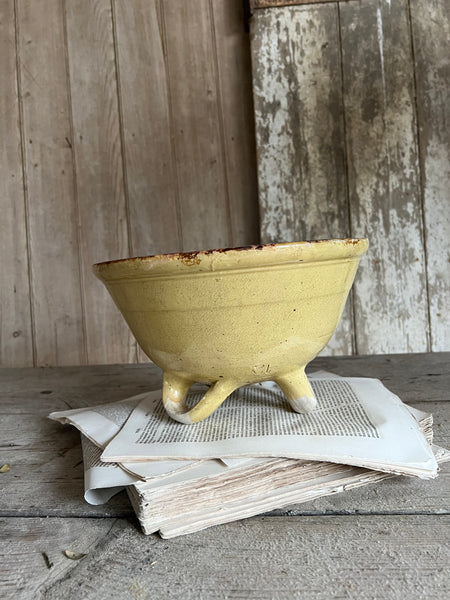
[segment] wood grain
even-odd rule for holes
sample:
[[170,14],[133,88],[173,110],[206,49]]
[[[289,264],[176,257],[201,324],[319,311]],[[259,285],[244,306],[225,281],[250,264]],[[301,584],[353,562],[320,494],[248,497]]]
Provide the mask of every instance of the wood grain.
[[33,347],[30,304],[30,292],[28,274],[28,253],[26,220],[22,166],[20,119],[16,62],[16,35],[14,1],[8,0],[0,4],[0,72],[2,76],[0,90],[0,153],[2,157],[0,164],[0,254],[3,258],[0,291],[0,366],[13,366],[19,364],[26,366],[33,366]]
[[[95,553],[97,546],[107,535],[115,521],[99,519],[81,521],[72,519],[56,519],[0,519],[0,559],[3,573],[0,577],[0,590],[4,600],[42,598],[43,589],[68,576],[80,565],[78,561],[68,559],[62,552],[68,549],[81,553]],[[44,553],[48,559],[48,565],[45,560]]]
[[39,4],[30,0],[21,0],[17,5],[19,83],[21,94],[24,148],[24,167],[27,191],[27,206],[30,254],[30,275],[32,290],[32,310],[35,333],[36,365],[52,365],[83,364],[86,360],[86,352],[80,278],[77,201],[75,187],[71,123],[66,64],[63,5],[59,0],[47,0],[44,12]]
[[[445,465],[437,480],[427,481],[399,478],[275,512],[279,516],[262,516],[208,529],[188,536],[167,540],[142,534],[123,494],[104,506],[90,507],[81,499],[82,489],[79,434],[73,427],[62,427],[44,417],[51,410],[90,405],[119,399],[160,385],[160,371],[153,364],[115,366],[11,369],[0,369],[0,454],[11,466],[10,472],[1,474],[0,501],[0,596],[5,599],[80,598],[100,599],[115,597],[191,599],[198,598],[324,599],[332,597],[374,599],[374,589],[380,598],[446,598],[450,591],[449,564],[449,464]],[[435,354],[364,357],[320,357],[310,367],[323,368],[345,375],[380,376],[392,390],[422,409],[434,412],[437,441],[450,443],[449,401],[450,354]],[[67,549],[87,555],[73,562],[62,553]]]
[[217,85],[220,102],[219,106],[224,146],[227,185],[230,207],[231,231],[231,246],[242,246],[260,243],[256,171],[256,156],[252,94],[251,63],[249,37],[245,22],[244,7],[241,0],[211,0],[212,22],[214,28],[215,56]]
[[[344,131],[338,14],[336,6],[324,5],[312,7],[298,7],[256,12],[252,20],[252,49],[256,134],[258,154],[258,176],[262,242],[275,242],[348,237],[350,233],[346,184]],[[336,333],[326,349],[329,353],[352,354],[352,310],[349,302]]]
[[[100,600],[113,597],[192,599],[250,598],[255,599],[317,599],[327,600],[331,597],[371,599],[378,597],[394,599],[445,598],[450,591],[450,583],[447,569],[450,553],[448,536],[449,516],[427,516],[293,517],[285,519],[274,517],[256,518],[211,529],[173,540],[162,540],[154,536],[147,538],[125,521],[69,520],[54,519],[45,521],[13,519],[6,532],[14,541],[6,546],[15,552],[17,561],[28,568],[29,579],[39,581],[42,595],[47,599],[86,598]],[[63,544],[70,542],[70,532],[80,548],[88,551],[87,556],[73,566],[61,561],[59,551]],[[43,548],[47,549],[49,557],[62,572],[59,576],[37,563],[43,557],[36,554]],[[25,582],[11,577],[7,590],[12,594]],[[36,589],[27,588],[22,598],[31,598]],[[13,572],[17,573],[12,559],[4,556]],[[104,532],[108,523],[111,527],[110,533]]]
[[126,204],[123,175],[117,92],[111,5],[109,0],[83,1],[75,3],[71,2],[66,3],[67,44],[73,123],[73,135],[72,144],[75,156],[78,204],[79,209],[82,277],[86,328],[87,361],[94,364],[101,363],[132,362],[136,356],[136,343],[127,325],[102,284],[93,276],[92,263],[129,256]]
[[123,124],[124,150],[129,196],[129,223],[133,255],[143,256],[153,254],[178,251],[182,249],[178,204],[178,190],[171,137],[170,104],[165,58],[165,43],[160,12],[160,0],[138,0],[134,2],[114,2],[119,74],[119,84]]
[[232,242],[229,196],[226,173],[225,146],[220,125],[220,99],[218,94],[214,56],[215,50],[210,2],[206,0],[198,0],[195,4],[195,10],[183,0],[163,0],[162,5],[163,26],[167,43],[167,62],[178,187],[180,195],[180,209],[183,250],[188,251],[229,246]]
[[426,276],[420,194],[416,118],[414,100],[414,74],[406,0],[383,2],[368,0],[362,3],[340,4],[340,13],[344,84],[344,98],[347,135],[351,225],[352,236],[367,236],[371,244],[368,257],[363,261],[354,288],[357,353],[415,352],[427,350],[429,329],[427,302]]
[[427,275],[431,332],[431,349],[436,352],[446,347],[450,338],[450,312],[449,308],[450,288],[450,137],[450,64],[449,51],[450,29],[450,15],[447,2],[443,0],[424,1],[420,0],[411,0],[410,5],[415,67],[419,138],[419,151],[422,174],[422,187],[425,228],[425,240],[427,259]]

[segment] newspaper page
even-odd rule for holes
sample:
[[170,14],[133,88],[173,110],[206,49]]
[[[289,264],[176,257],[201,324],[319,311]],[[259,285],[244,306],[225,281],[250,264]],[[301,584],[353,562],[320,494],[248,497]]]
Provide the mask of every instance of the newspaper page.
[[104,448],[108,443],[120,430],[130,415],[134,408],[145,398],[151,397],[158,398],[159,392],[152,392],[137,395],[123,400],[92,407],[53,412],[47,417],[63,424],[69,424],[74,426],[80,431],[92,442],[96,445]]
[[[62,423],[70,423],[82,431],[82,441],[85,472],[85,500],[92,504],[100,504],[106,502],[116,493],[128,486],[144,481],[161,485],[183,481],[187,482],[203,477],[221,476],[226,470],[222,461],[211,460],[207,461],[158,461],[121,464],[100,462],[101,449],[119,431],[138,403],[150,393],[146,393],[117,402],[94,407],[55,412],[49,417]],[[237,459],[226,459],[227,465],[236,468],[240,466],[247,468],[255,464],[263,464],[270,460],[265,458],[255,459],[242,457]],[[411,407],[407,408],[417,419],[424,423],[432,417]],[[337,378],[338,376],[323,372],[316,372],[309,377]],[[269,381],[255,387],[279,390],[278,386]],[[151,392],[156,398],[160,397],[160,392]],[[431,436],[431,424],[428,429],[427,437]],[[188,463],[191,468],[186,472]]]
[[[220,408],[207,419],[194,425],[185,425],[174,421],[168,417],[159,398],[149,395],[138,404],[121,430],[105,448],[100,460],[107,462],[130,462],[166,460],[187,460],[219,458],[280,457],[336,462],[375,469],[388,472],[431,478],[437,475],[436,460],[417,423],[401,400],[384,387],[379,380],[366,378],[311,378],[311,384],[318,401],[317,408],[309,414],[299,414],[292,411],[279,390],[249,385],[234,392]],[[203,392],[195,392],[187,398],[193,406],[201,397]]]
[[[164,479],[174,473],[178,474],[195,467],[192,473],[217,474],[223,473],[227,466],[235,467],[248,463],[250,459],[230,459],[225,462],[213,460],[207,461],[154,461],[147,463],[107,463],[100,460],[102,450],[113,437],[118,433],[132,412],[143,398],[152,395],[159,400],[160,392],[156,391],[138,395],[122,400],[93,407],[88,407],[50,413],[49,418],[64,424],[70,424],[76,427],[81,433],[82,448],[84,465],[85,499],[88,503],[96,505],[105,503],[114,495],[132,484],[155,479]],[[322,377],[333,377],[331,373],[319,372]],[[208,462],[203,472],[200,467],[204,462]],[[275,384],[268,382],[267,387],[272,388]],[[204,389],[201,385],[192,389]]]
[[[81,433],[82,447],[84,467],[85,499],[88,503],[95,505],[106,503],[111,497],[122,490],[127,486],[143,481],[164,477],[173,473],[178,473],[200,465],[206,461],[165,461],[142,463],[105,463],[100,460],[102,450],[113,437],[117,434],[139,402],[146,397],[160,398],[160,391],[139,395],[116,402],[85,408],[54,412],[50,414],[49,418],[58,422],[75,426]],[[222,472],[227,466],[220,461],[210,461],[216,467],[216,472]],[[243,461],[238,459],[237,464]]]
[[[58,422],[75,426],[91,443],[100,448],[104,448],[108,443],[120,430],[138,404],[145,398],[151,398],[160,399],[160,391],[153,391],[128,398],[120,401],[92,407],[53,412],[48,417]],[[195,466],[199,461],[160,461],[162,462],[134,463],[122,463],[117,466],[138,480],[145,480],[165,475],[170,472]],[[102,471],[93,471],[89,477],[89,482],[101,475],[100,479],[102,483],[107,471]],[[125,479],[121,475],[118,479]],[[98,464],[95,468],[101,468]]]
[[127,486],[139,483],[141,479],[128,473],[115,463],[105,463],[100,460],[102,449],[94,444],[92,441],[82,434],[81,436],[84,467],[85,500],[90,504],[95,505],[100,505],[105,503],[113,496],[124,489]]

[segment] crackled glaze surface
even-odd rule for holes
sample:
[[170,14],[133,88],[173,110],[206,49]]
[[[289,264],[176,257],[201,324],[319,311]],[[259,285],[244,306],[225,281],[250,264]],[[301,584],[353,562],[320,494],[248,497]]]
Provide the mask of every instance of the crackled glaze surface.
[[[180,421],[189,423],[202,420],[218,407],[234,389],[243,385],[268,380],[277,380],[295,411],[306,412],[314,408],[315,400],[304,372],[304,366],[323,349],[333,334],[343,309],[361,257],[369,247],[366,238],[278,244],[134,258],[94,265],[95,274],[103,281],[145,353],[164,370],[163,401],[169,414]],[[213,385],[201,401],[189,412],[185,406],[184,398],[192,382],[206,382]]]

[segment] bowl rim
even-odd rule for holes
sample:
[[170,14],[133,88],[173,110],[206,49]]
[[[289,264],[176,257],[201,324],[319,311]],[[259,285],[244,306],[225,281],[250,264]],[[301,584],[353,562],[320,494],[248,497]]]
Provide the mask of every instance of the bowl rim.
[[356,259],[362,256],[367,250],[369,243],[367,238],[334,238],[326,239],[274,243],[186,252],[179,252],[141,256],[111,260],[95,263],[92,267],[95,275],[101,279],[109,280],[123,277],[127,278],[132,277],[139,273],[143,273],[147,276],[160,275],[172,272],[194,272],[226,270],[273,266],[289,263],[316,262],[345,259]]

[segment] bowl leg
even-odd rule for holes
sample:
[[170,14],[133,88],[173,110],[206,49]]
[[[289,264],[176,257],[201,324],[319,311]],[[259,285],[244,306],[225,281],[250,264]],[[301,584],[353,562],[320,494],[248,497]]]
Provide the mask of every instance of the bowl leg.
[[308,380],[304,371],[304,366],[302,368],[277,378],[276,382],[282,390],[294,411],[301,413],[307,413],[313,410],[316,406],[317,402]]
[[184,399],[193,381],[183,378],[172,372],[164,372],[163,381],[162,399],[166,411],[170,417],[179,422],[187,424],[198,422],[204,419],[214,412],[239,385],[237,382],[229,381],[218,381],[214,383],[195,406],[189,410]]

